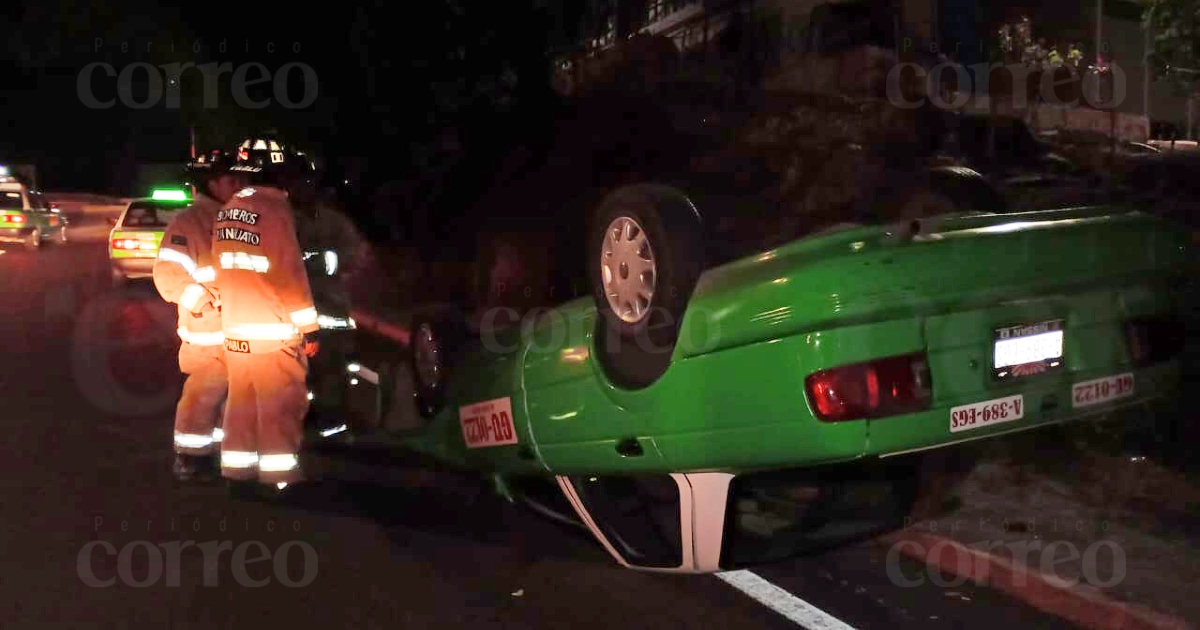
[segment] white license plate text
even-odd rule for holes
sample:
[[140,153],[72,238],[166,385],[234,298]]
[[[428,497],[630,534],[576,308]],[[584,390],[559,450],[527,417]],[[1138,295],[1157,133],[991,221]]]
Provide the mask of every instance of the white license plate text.
[[950,432],[955,433],[1013,421],[1023,418],[1024,410],[1023,394],[1011,396],[951,408],[950,419]]

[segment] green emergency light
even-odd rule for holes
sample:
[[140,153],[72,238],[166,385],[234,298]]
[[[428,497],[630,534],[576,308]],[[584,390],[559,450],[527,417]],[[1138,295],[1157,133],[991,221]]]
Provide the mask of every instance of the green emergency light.
[[177,189],[156,189],[152,191],[152,199],[159,201],[187,201],[189,198],[186,191]]

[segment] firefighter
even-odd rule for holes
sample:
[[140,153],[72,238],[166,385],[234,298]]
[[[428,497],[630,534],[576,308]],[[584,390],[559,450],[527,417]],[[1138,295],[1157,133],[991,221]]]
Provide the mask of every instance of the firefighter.
[[313,168],[306,177],[298,179],[290,198],[295,213],[300,243],[306,254],[314,296],[320,313],[329,315],[332,321],[329,328],[337,328],[348,316],[350,305],[345,279],[362,267],[367,247],[365,240],[352,222],[330,201],[319,198],[315,184],[319,173]]
[[290,201],[295,212],[299,241],[305,253],[306,265],[319,320],[321,354],[310,363],[310,387],[313,392],[313,416],[315,428],[324,432],[342,424],[346,382],[346,369],[355,351],[350,297],[347,282],[348,276],[361,268],[366,243],[351,221],[330,202],[319,198],[316,188],[321,173],[313,166],[291,191]]
[[221,469],[235,496],[258,495],[258,484],[282,488],[303,479],[298,457],[303,437],[303,422],[309,406],[306,383],[308,359],[317,353],[318,319],[296,234],[295,222],[287,188],[302,174],[303,162],[271,139],[247,140],[241,147],[234,170],[245,172],[251,179],[250,186],[237,192],[217,215],[212,238],[212,254],[221,295],[224,344],[229,380],[229,396],[224,419],[224,440],[221,453]]
[[216,272],[211,259],[211,238],[214,221],[223,204],[246,184],[244,176],[229,170],[233,162],[232,156],[218,150],[198,157],[188,165],[198,192],[193,204],[172,221],[165,231],[152,273],[155,286],[165,300],[178,305],[178,333],[181,339],[179,369],[187,376],[177,408],[174,429],[175,459],[173,473],[180,480],[215,477],[218,469],[215,456],[222,438],[220,424],[227,388],[219,294],[215,284]]

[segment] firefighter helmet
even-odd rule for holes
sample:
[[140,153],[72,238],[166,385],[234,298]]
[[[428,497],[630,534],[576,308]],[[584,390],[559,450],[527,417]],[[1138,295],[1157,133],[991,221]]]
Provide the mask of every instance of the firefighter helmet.
[[234,155],[220,150],[213,150],[198,155],[188,163],[187,168],[192,185],[207,192],[207,185],[223,175],[229,174],[235,163]]
[[207,176],[216,176],[228,172],[235,162],[233,155],[228,152],[215,149],[206,153],[202,153],[193,159],[188,165],[188,171],[196,175]]
[[312,170],[312,166],[302,153],[299,153],[269,137],[259,137],[244,140],[237,149],[237,163],[231,170],[245,173],[250,176],[251,180],[261,184],[274,185],[285,188],[290,182],[303,177]]

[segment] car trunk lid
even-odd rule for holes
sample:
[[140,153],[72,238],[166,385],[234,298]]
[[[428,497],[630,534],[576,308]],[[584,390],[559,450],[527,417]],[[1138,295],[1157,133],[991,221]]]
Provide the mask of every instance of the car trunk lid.
[[1154,218],[1123,208],[1085,208],[1004,215],[950,216],[920,224],[915,236],[910,225],[850,229],[803,240],[705,272],[693,294],[675,355],[677,360],[723,349],[802,333],[888,320],[931,317],[1007,303],[1034,301],[1068,293],[1083,294],[1178,270],[1186,261],[1187,235]]

